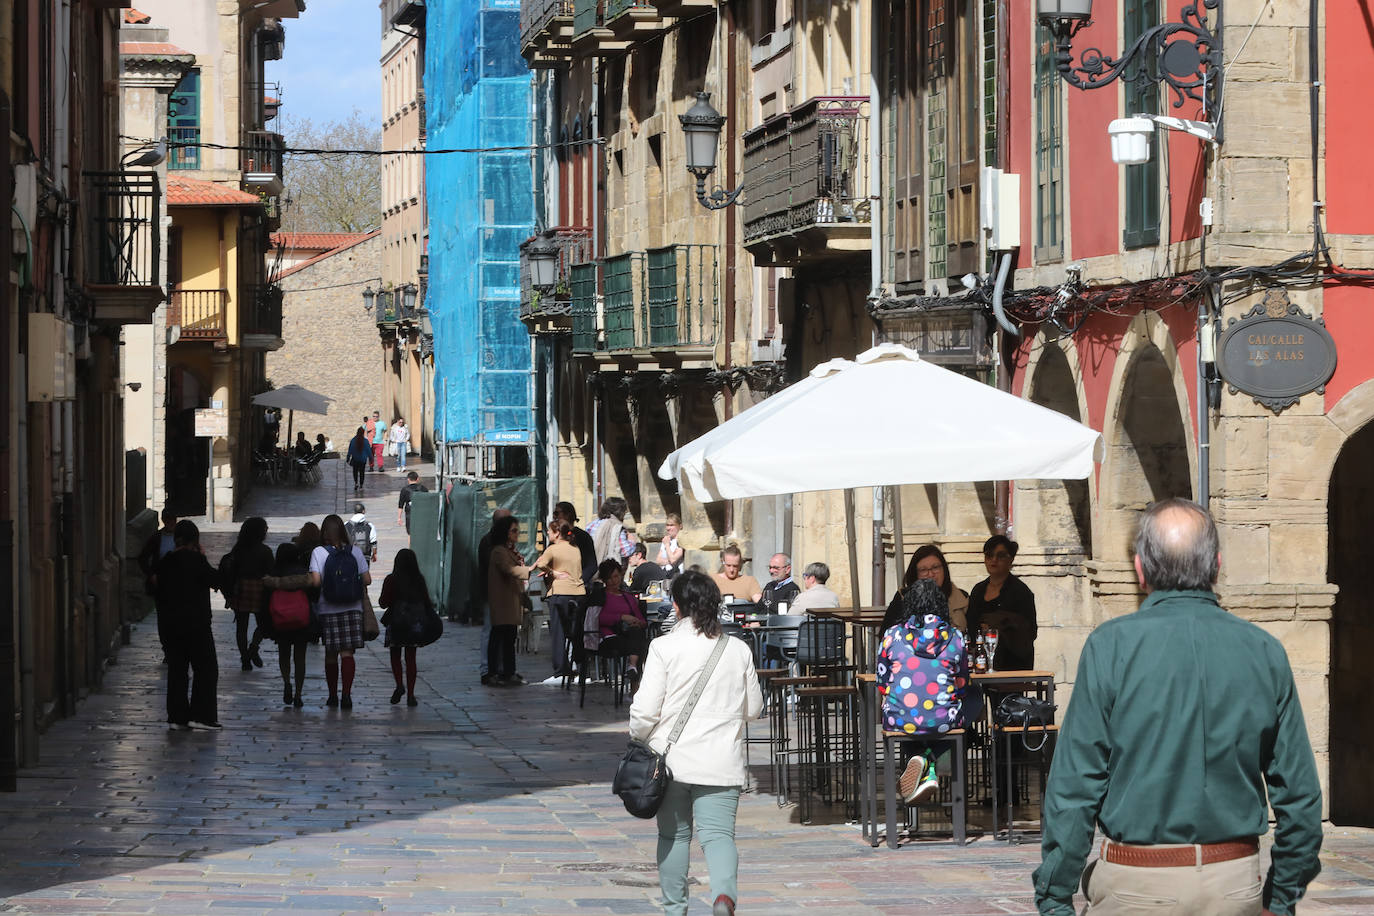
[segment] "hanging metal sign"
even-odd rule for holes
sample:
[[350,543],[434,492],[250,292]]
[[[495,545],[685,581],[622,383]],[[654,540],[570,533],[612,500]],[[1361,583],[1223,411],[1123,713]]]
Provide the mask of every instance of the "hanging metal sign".
[[1266,294],[1263,301],[1240,319],[1232,319],[1218,345],[1218,370],[1233,392],[1244,392],[1276,414],[1295,404],[1304,394],[1322,391],[1334,373],[1337,357],[1335,341],[1320,319],[1314,319],[1289,301],[1285,290],[1273,289]]

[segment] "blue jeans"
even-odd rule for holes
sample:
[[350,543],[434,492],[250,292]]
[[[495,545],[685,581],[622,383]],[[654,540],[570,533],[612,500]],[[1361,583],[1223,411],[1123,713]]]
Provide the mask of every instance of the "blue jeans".
[[408,444],[403,442],[397,442],[397,457],[399,470],[406,470],[406,461],[408,448]]
[[657,815],[658,834],[657,859],[663,902],[667,916],[686,916],[688,909],[688,889],[690,846],[694,825],[698,840],[706,857],[710,883],[710,900],[725,894],[733,901],[738,899],[737,883],[738,855],[734,837],[740,787],[701,785],[674,781],[670,785]]

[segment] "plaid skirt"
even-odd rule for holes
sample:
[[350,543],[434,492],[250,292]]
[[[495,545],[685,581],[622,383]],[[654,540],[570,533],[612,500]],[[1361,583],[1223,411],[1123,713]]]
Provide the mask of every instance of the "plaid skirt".
[[323,633],[323,644],[327,650],[333,651],[362,648],[365,644],[362,633],[363,612],[359,609],[339,613],[319,615]]

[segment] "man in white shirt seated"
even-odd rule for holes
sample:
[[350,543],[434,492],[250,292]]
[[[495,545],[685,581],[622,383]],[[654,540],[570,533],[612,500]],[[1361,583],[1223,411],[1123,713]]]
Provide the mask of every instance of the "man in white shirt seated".
[[839,608],[839,596],[826,586],[830,573],[828,565],[822,562],[812,562],[805,568],[802,578],[804,590],[794,598],[788,612],[794,614],[802,614],[812,609]]

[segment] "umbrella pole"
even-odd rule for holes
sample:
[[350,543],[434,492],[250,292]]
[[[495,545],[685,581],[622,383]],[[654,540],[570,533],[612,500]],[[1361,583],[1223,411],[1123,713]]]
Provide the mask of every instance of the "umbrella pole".
[[292,431],[294,416],[294,410],[288,410],[288,431],[284,446],[289,451],[292,446]]
[[856,535],[856,524],[855,493],[853,488],[844,490],[844,505],[846,521],[846,538],[848,549],[850,573],[850,588],[852,605],[856,608],[861,607],[859,587],[859,568]]

